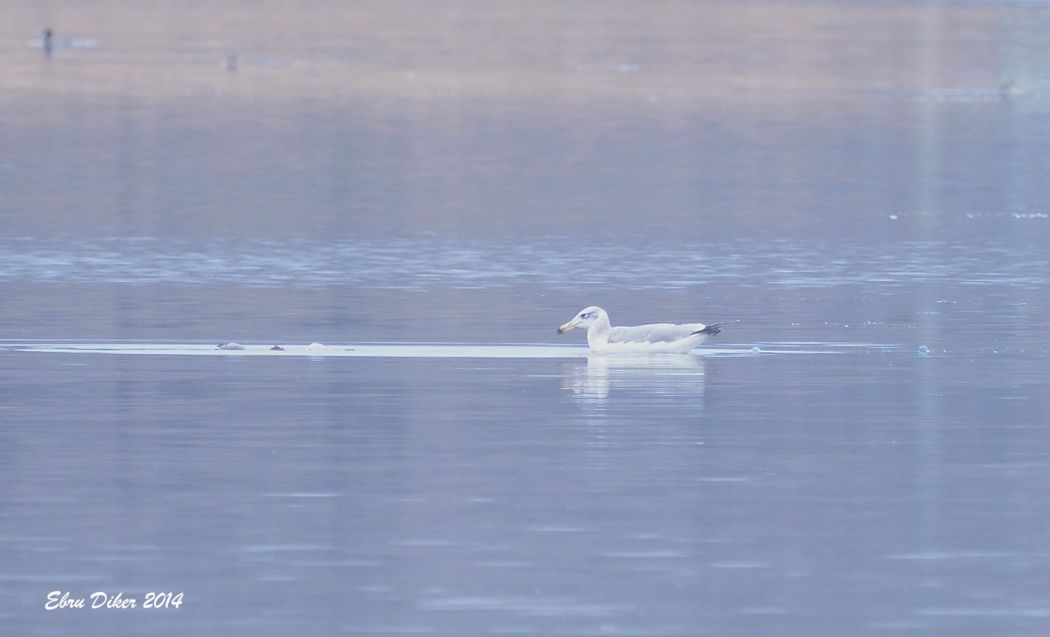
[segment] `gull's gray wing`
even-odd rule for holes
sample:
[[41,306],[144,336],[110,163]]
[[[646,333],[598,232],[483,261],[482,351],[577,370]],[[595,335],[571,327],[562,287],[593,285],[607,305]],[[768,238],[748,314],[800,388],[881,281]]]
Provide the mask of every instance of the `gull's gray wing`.
[[656,343],[677,341],[709,328],[703,324],[677,324],[661,323],[630,327],[611,327],[608,333],[610,343]]

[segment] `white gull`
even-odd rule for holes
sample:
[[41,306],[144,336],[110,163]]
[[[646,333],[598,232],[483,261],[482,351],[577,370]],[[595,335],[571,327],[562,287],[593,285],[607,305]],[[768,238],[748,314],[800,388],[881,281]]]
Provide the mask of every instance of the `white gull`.
[[706,325],[702,323],[680,324],[660,323],[629,327],[611,327],[607,312],[598,306],[590,306],[582,310],[572,319],[559,327],[557,331],[561,334],[578,327],[587,329],[587,341],[591,351],[599,353],[686,353],[720,331],[720,324]]

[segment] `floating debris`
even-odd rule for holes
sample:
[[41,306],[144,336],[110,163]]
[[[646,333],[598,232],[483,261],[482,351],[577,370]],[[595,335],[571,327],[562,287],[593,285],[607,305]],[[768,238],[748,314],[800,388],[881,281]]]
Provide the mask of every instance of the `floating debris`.
[[284,351],[286,350],[282,347],[278,345],[274,345],[269,349],[272,351]]

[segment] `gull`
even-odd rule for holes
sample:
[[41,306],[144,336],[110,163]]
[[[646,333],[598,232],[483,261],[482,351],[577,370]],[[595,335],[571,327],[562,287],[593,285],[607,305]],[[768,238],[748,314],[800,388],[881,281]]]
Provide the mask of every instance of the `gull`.
[[587,339],[590,350],[597,353],[686,353],[720,331],[721,324],[706,325],[701,323],[683,324],[657,323],[631,327],[611,327],[608,315],[604,309],[596,306],[590,306],[582,310],[572,319],[559,327],[557,332],[561,334],[578,327],[587,329]]

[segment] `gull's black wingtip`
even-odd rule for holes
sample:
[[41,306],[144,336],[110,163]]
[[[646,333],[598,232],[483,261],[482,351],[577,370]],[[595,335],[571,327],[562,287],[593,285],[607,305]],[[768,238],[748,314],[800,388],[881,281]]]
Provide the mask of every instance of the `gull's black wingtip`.
[[712,336],[721,333],[721,327],[725,323],[718,323],[716,324],[708,325],[703,328],[692,333],[692,335],[703,334]]

